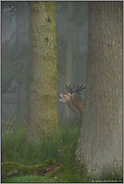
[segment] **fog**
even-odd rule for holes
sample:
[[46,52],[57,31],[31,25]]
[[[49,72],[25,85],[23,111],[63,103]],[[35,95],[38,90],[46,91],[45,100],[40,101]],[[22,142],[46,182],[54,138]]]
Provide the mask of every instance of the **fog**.
[[[1,69],[2,77],[2,122],[10,122],[15,121],[20,123],[27,121],[27,101],[28,91],[29,59],[29,19],[28,2],[2,2],[2,39],[1,48],[2,46],[2,66],[2,71]],[[88,6],[87,2],[73,2],[73,11],[71,21],[73,29],[72,30],[72,63],[71,82],[75,81],[86,84],[86,72],[87,64],[86,66],[87,56],[87,47],[88,25]],[[63,112],[64,104],[59,101],[59,94],[64,92],[64,86],[65,72],[65,68],[67,53],[67,25],[69,20],[68,17],[68,2],[56,2],[55,5],[56,10],[55,11],[56,33],[57,39],[57,107],[58,123],[61,123],[63,119]],[[76,115],[71,111],[71,118],[73,119]],[[82,97],[85,98],[83,92]]]

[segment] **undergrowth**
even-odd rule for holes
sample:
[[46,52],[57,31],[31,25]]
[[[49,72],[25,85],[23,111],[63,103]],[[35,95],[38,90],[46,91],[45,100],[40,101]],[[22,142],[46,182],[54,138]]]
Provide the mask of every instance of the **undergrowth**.
[[27,128],[25,124],[15,123],[4,123],[6,122],[2,123],[2,141],[1,139],[2,147],[2,154],[1,152],[2,158],[2,162],[10,161],[11,162],[16,162],[27,165],[34,165],[42,163],[44,161],[49,158],[57,159],[62,162],[66,160],[70,156],[73,151],[75,142],[77,141],[77,138],[79,130],[79,123],[76,122],[71,124],[70,122],[58,127],[58,134],[57,134],[55,139],[52,140],[50,136],[43,134],[39,138],[39,140],[35,140],[32,144],[27,145]]
[[[16,183],[30,182],[32,183],[41,182],[45,183],[52,182],[50,183],[60,182],[64,183],[69,182],[82,182],[86,183],[91,182],[103,182],[101,181],[113,182],[117,181],[119,182],[123,182],[123,176],[120,171],[116,174],[112,175],[112,173],[103,173],[101,180],[97,179],[97,178],[92,180],[92,176],[87,176],[85,168],[76,161],[75,156],[75,149],[78,135],[80,127],[80,123],[75,120],[74,122],[66,122],[64,125],[58,126],[58,133],[54,139],[51,139],[51,136],[42,133],[38,140],[33,140],[35,141],[27,146],[27,129],[25,124],[15,123],[6,123],[2,124],[2,160],[3,164],[2,168],[8,169],[8,172],[3,174],[7,175],[14,172],[19,172],[19,176],[3,177],[1,181],[5,183],[9,182]],[[42,174],[41,169],[43,168],[39,165],[45,164],[45,169],[48,173]],[[10,169],[9,167],[14,164],[15,161],[15,170]],[[52,158],[52,164],[47,163],[47,159],[51,163]],[[34,173],[38,173],[38,171],[40,175],[35,175]],[[48,169],[53,169],[49,173]],[[36,168],[40,168],[39,172]],[[32,173],[27,172],[28,169]],[[21,164],[25,164],[22,167]]]

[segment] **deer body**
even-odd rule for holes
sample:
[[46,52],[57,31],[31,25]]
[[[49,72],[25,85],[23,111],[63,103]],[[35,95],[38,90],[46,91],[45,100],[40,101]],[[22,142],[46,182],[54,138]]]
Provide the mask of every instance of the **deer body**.
[[80,96],[79,97],[81,98],[79,98],[75,96],[75,92],[77,92],[79,96],[79,94],[79,90],[80,91],[84,89],[86,87],[83,87],[83,83],[79,88],[79,84],[78,83],[78,88],[74,90],[71,89],[73,88],[70,88],[66,83],[66,86],[65,86],[68,92],[69,93],[61,94],[59,95],[60,99],[60,101],[61,101],[68,105],[69,108],[75,113],[81,116],[82,114],[82,112],[84,101]]

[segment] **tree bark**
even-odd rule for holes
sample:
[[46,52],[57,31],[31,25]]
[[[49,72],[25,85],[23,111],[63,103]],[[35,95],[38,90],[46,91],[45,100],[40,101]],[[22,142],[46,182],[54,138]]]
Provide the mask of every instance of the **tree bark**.
[[[71,82],[72,65],[72,49],[73,33],[73,24],[72,20],[69,19],[73,19],[72,18],[73,2],[68,2],[68,17],[67,32],[67,38],[66,53],[66,58],[65,73],[65,82],[64,82],[65,84]],[[69,118],[70,116],[70,110],[68,106],[66,104],[64,107],[64,120]],[[65,91],[66,93],[66,90]]]
[[77,155],[77,159],[87,167],[88,172],[100,176],[103,171],[107,173],[110,171],[113,172],[119,172],[119,169],[122,169],[122,66],[122,41],[123,37],[122,32],[123,18],[123,2],[114,2],[89,2],[89,24],[88,47],[88,59],[87,78],[85,94],[85,101],[83,111],[83,115],[82,124],[78,141],[77,149],[76,153]]
[[56,97],[56,92],[57,94],[56,87],[57,74],[56,63],[56,57],[57,53],[56,48],[56,35],[55,12],[55,2],[46,2],[40,1],[36,2],[32,1],[33,2],[29,2],[29,20],[30,42],[30,63],[29,80],[29,84],[28,107],[28,140],[36,138],[37,133],[42,134],[44,130],[44,132],[49,135],[49,133],[57,133],[57,127],[58,129],[57,120]]

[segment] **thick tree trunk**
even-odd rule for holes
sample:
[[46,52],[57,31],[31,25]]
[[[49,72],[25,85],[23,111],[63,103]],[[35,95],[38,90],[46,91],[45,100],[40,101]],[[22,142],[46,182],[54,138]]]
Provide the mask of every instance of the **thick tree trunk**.
[[[72,20],[69,20],[72,18],[73,2],[68,2],[68,17],[67,32],[67,39],[66,54],[66,58],[65,73],[65,82],[64,82],[65,84],[71,82],[72,65],[72,49],[73,33],[73,24]],[[64,119],[68,119],[70,116],[70,110],[68,106],[66,105],[64,105]]]
[[57,121],[56,98],[56,80],[57,76],[56,61],[56,35],[55,12],[55,2],[46,2],[40,1],[36,2],[32,1],[33,2],[29,2],[29,20],[30,42],[30,61],[29,84],[28,107],[28,139],[32,138],[35,139],[38,131],[41,135],[43,131],[48,134],[52,132],[56,134],[58,128]]
[[76,154],[77,154],[77,159],[86,165],[89,173],[93,172],[95,174],[99,176],[103,171],[107,173],[110,169],[111,172],[118,171],[122,168],[122,66],[122,38],[123,40],[122,31],[123,31],[122,26],[123,21],[122,20],[123,15],[122,12],[122,2],[89,2],[89,21],[88,54],[88,61],[87,80],[85,94],[85,101],[83,111],[83,119],[82,126],[80,132]]

